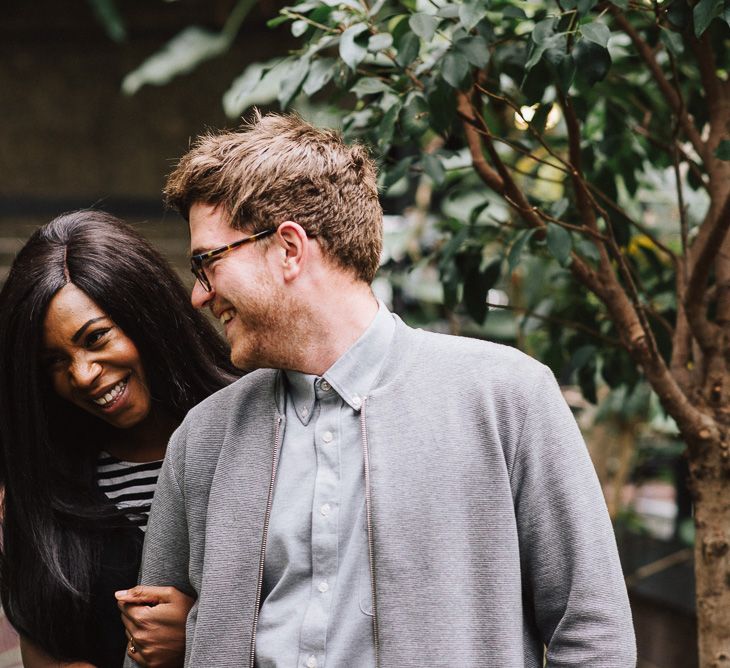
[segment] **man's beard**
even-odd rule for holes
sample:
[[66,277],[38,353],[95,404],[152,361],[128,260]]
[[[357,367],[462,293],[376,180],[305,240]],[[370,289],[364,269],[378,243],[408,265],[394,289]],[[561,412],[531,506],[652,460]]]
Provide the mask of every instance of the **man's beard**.
[[304,336],[309,327],[309,318],[305,308],[286,295],[284,291],[269,284],[262,294],[249,300],[245,310],[235,305],[238,321],[232,325],[240,330],[231,343],[231,361],[238,368],[244,371],[251,371],[262,368],[293,369],[301,358],[301,348],[297,346],[305,340]]

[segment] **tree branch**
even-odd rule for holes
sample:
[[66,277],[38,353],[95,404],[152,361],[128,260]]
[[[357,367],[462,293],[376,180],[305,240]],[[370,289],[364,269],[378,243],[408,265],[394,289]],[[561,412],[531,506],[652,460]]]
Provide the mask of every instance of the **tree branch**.
[[546,322],[553,323],[568,327],[587,334],[592,337],[608,345],[616,347],[621,347],[621,342],[606,336],[581,323],[553,316],[545,315],[536,313],[532,310],[526,308],[487,302],[488,308],[496,308],[510,311],[524,315],[525,319],[530,318],[534,318]]
[[482,151],[480,134],[476,128],[476,115],[467,94],[460,91],[457,94],[457,112],[462,119],[462,124],[475,171],[489,188],[499,194],[504,194],[504,181],[500,176],[487,162]]
[[622,10],[613,4],[609,4],[609,10],[619,26],[630,38],[641,57],[647,65],[662,94],[678,118],[687,137],[701,158],[706,162],[707,158],[706,146],[692,120],[683,106],[682,102],[674,88],[668,80],[654,56],[652,49],[631,24]]
[[691,272],[687,284],[684,301],[684,305],[689,323],[693,333],[705,353],[710,353],[716,350],[719,343],[719,328],[706,319],[703,307],[703,294],[707,286],[710,270],[730,227],[730,195],[728,195],[714,220],[704,224],[710,225],[708,233],[697,239],[695,245],[700,244],[694,252]]

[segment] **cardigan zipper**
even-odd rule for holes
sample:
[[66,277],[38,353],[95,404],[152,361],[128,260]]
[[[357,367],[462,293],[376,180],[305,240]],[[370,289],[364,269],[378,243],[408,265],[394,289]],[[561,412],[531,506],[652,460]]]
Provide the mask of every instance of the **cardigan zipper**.
[[260,556],[252,632],[249,668],[254,668],[255,662],[255,645],[263,582],[266,547],[268,535],[275,483],[276,474],[281,443],[281,429],[282,417],[278,416],[276,424],[272,466],[272,471],[270,480],[266,507]]
[[374,535],[373,528],[370,477],[369,449],[366,424],[366,399],[364,398],[361,406],[360,417],[362,441],[364,464],[365,492],[366,515],[368,546],[368,553],[373,611],[372,623],[375,654],[376,668],[380,668],[379,632],[377,610],[377,602],[375,580],[374,549]]

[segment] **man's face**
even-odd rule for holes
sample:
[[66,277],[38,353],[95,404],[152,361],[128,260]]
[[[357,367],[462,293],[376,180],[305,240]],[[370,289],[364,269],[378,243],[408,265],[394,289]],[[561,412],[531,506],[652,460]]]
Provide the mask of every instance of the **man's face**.
[[[214,315],[221,323],[231,348],[231,360],[237,367],[245,370],[266,367],[278,367],[282,365],[282,341],[286,341],[285,332],[286,313],[284,288],[275,271],[275,256],[280,249],[273,242],[263,247],[261,242],[254,241],[243,245],[210,260],[204,268],[211,285],[211,292],[206,292],[197,280],[190,299],[196,308],[209,307]],[[231,228],[222,209],[196,202],[190,209],[191,254],[202,253],[231,243],[248,236],[248,232]]]

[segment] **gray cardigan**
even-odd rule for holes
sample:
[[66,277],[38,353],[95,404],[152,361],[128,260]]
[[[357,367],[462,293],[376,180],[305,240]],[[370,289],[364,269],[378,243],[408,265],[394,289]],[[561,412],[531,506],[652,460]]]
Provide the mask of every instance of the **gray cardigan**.
[[[379,380],[366,400],[366,426],[372,502],[374,567],[380,664],[383,668],[429,667],[490,668],[542,668],[545,645],[548,667],[634,668],[636,661],[632,620],[613,535],[598,481],[576,424],[549,369],[521,353],[495,344],[413,330],[398,320],[394,341]],[[249,666],[276,428],[283,420],[279,372],[260,369],[195,406],[173,436],[158,483],[144,549],[141,583],[173,586],[198,597],[187,621],[186,667],[217,668]]]

